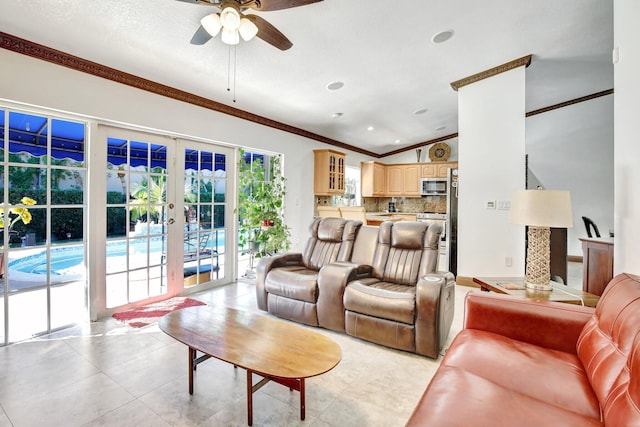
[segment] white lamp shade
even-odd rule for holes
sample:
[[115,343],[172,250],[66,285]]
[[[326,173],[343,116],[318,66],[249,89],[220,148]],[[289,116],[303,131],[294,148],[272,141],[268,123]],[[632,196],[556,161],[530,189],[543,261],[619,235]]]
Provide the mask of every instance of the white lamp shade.
[[240,25],[240,19],[241,19],[239,11],[233,7],[229,6],[224,8],[220,14],[220,19],[222,24],[225,29],[232,30],[237,30]]
[[246,18],[241,18],[240,25],[238,30],[240,34],[244,41],[248,41],[255,37],[258,32],[258,28],[253,22]]
[[569,191],[545,190],[518,190],[513,193],[511,202],[510,223],[539,227],[551,227],[566,228],[573,227],[573,221],[570,196]]
[[239,42],[239,34],[237,30],[230,30],[226,28],[223,28],[222,31],[221,38],[222,42],[231,45],[237,45]]
[[213,13],[202,18],[201,23],[202,27],[213,37],[217,35],[222,27],[221,20],[220,22],[220,17],[217,13]]

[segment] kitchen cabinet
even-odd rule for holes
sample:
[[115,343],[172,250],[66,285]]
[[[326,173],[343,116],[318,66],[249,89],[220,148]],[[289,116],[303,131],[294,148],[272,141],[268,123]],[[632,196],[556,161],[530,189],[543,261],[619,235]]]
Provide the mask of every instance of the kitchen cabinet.
[[321,150],[314,150],[314,195],[341,195],[345,193],[345,154],[336,150],[326,149]]
[[404,184],[404,171],[402,165],[386,165],[386,187],[385,196],[396,197],[402,196],[403,192]]
[[404,181],[403,196],[408,197],[420,197],[420,164],[408,164],[404,166]]
[[430,163],[422,164],[421,166],[421,170],[420,177],[423,178],[432,178],[436,177],[436,168],[437,170],[435,163],[431,162]]
[[458,168],[458,162],[430,162],[421,164],[421,168],[420,175],[421,178],[446,178],[448,173],[449,168]]
[[420,169],[419,164],[393,164],[391,165],[386,165],[386,196],[391,197],[420,197]]
[[386,167],[384,164],[377,162],[361,162],[361,193],[362,197],[381,197],[385,196],[386,190]]
[[457,168],[458,162],[438,162],[420,163],[386,164],[375,162],[362,162],[361,167],[361,175],[362,197],[421,197],[420,178],[436,178],[440,177],[447,178],[448,168]]

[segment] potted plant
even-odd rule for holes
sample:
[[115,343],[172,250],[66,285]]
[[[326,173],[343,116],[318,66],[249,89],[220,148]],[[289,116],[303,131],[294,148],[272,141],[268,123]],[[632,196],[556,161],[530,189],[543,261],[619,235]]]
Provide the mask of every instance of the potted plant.
[[284,199],[286,192],[285,179],[282,172],[280,155],[270,157],[267,167],[259,158],[248,164],[244,158],[244,150],[241,149],[238,168],[239,178],[238,214],[241,227],[239,238],[239,242],[242,247],[248,247],[256,257],[260,257],[289,249],[290,245],[289,237],[290,233],[289,228],[284,222],[283,216],[284,208]]
[[[8,228],[8,237],[10,238],[15,224],[20,221],[28,225],[32,219],[32,215],[27,207],[10,207],[7,212],[4,208],[0,208],[0,232],[4,232],[4,228]],[[4,277],[4,270],[5,266],[4,257],[4,246],[0,246],[0,278]],[[23,197],[20,202],[26,206],[32,206],[36,204],[36,201],[28,197]]]

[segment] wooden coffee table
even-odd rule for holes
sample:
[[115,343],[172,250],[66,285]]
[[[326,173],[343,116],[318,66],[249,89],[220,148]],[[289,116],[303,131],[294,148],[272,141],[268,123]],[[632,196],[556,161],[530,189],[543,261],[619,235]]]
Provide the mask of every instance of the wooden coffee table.
[[[189,393],[193,395],[193,373],[198,363],[212,357],[245,369],[247,373],[247,393],[248,425],[252,426],[253,416],[252,395],[271,380],[300,392],[300,418],[305,420],[305,379],[325,373],[335,367],[341,359],[341,348],[329,338],[300,326],[266,316],[228,308],[215,308],[207,306],[199,306],[177,310],[160,318],[159,326],[162,331],[189,347]],[[264,378],[253,386],[253,373]],[[197,351],[204,355],[197,358]]]
[[481,289],[509,295],[525,299],[542,300],[552,301],[583,305],[591,307],[595,307],[599,300],[598,296],[576,289],[570,288],[559,283],[552,282],[553,287],[553,291],[535,291],[525,288],[524,283],[524,278],[520,277],[474,277],[473,280],[476,284],[480,285]]

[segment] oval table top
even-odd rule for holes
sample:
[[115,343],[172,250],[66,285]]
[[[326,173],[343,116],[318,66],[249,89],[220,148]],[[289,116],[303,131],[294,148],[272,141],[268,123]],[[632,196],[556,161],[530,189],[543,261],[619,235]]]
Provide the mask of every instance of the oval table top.
[[220,308],[208,306],[197,306],[174,311],[162,317],[159,322],[159,328],[170,336],[192,348],[211,356],[259,374],[284,378],[307,378],[325,373],[337,365],[341,359],[341,348],[332,340],[318,333],[288,322],[262,315],[230,308]]

